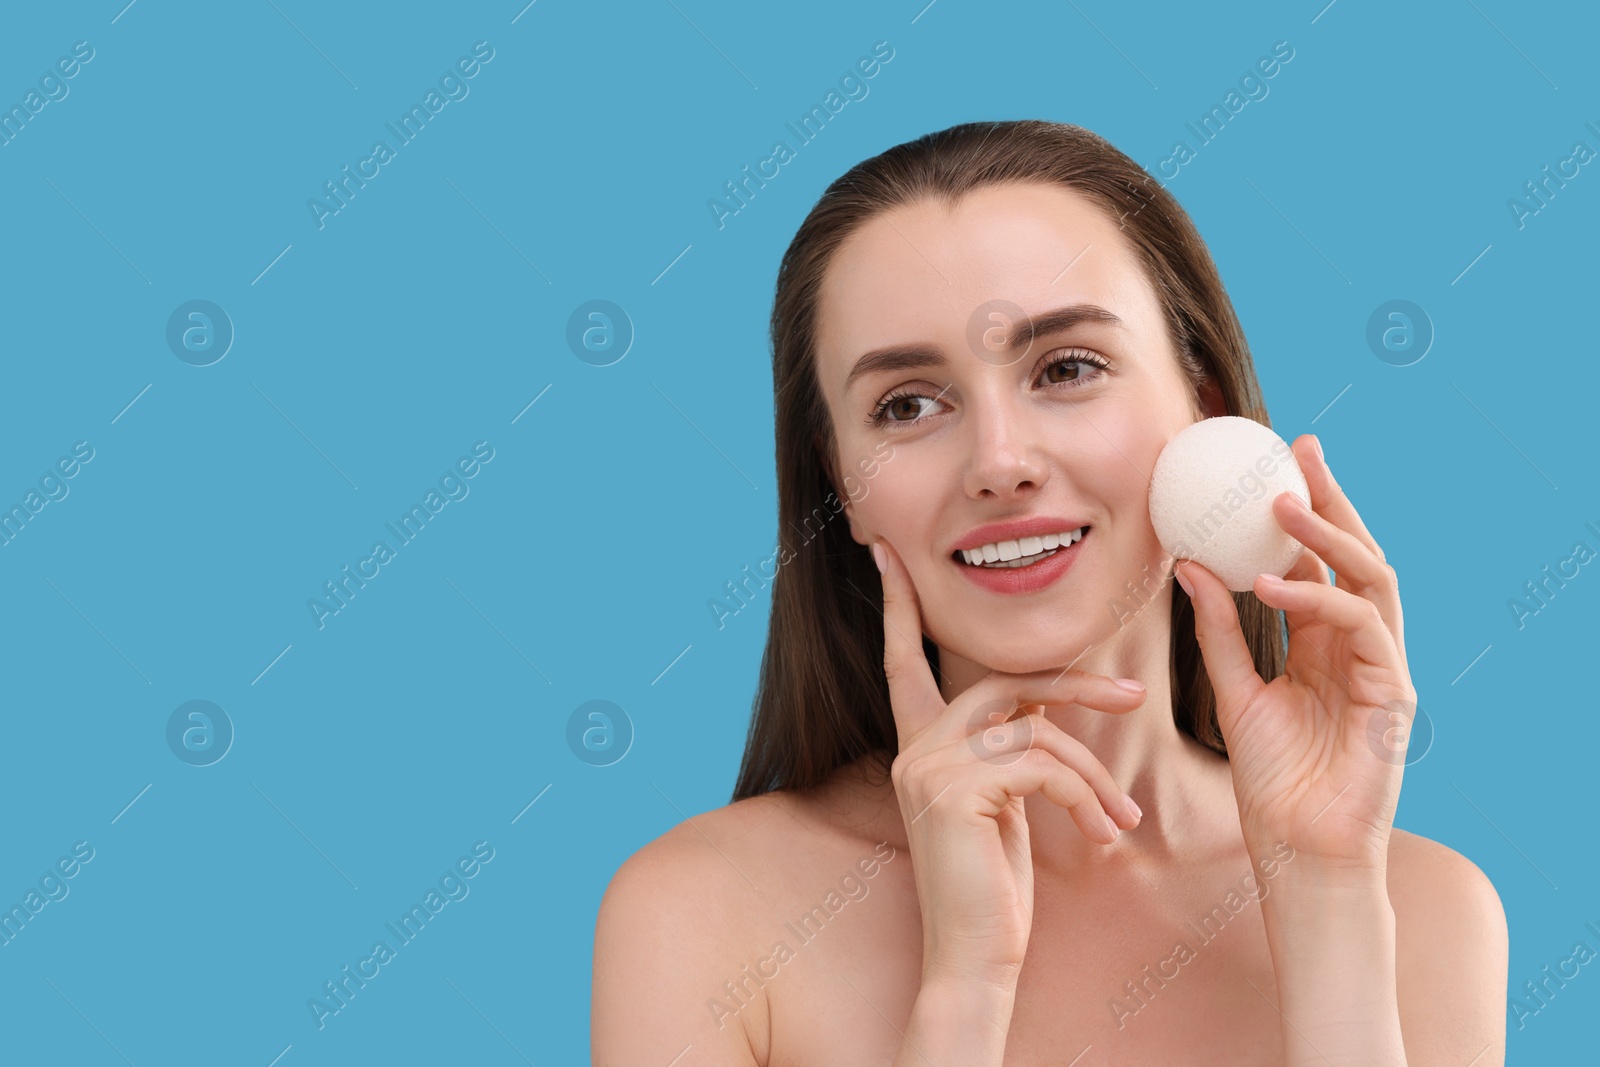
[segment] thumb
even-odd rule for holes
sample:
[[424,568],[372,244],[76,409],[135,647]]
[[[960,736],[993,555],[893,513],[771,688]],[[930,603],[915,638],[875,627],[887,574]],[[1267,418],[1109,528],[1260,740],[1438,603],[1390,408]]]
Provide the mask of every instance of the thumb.
[[1191,560],[1180,560],[1174,567],[1174,574],[1193,602],[1196,639],[1216,697],[1217,716],[1226,741],[1240,714],[1266,685],[1256,671],[1254,661],[1240,625],[1237,607],[1227,586],[1207,568]]
[[882,573],[884,630],[884,668],[901,749],[936,716],[945,704],[923,650],[920,602],[908,572],[898,554],[887,541],[880,539],[872,543],[874,559]]

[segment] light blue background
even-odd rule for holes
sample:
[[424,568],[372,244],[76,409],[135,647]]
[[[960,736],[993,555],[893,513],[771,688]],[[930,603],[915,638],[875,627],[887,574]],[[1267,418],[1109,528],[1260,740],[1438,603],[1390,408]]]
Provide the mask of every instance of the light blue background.
[[[1580,140],[1600,150],[1594,11],[1505,2],[1174,5],[810,4],[781,8],[700,0],[611,4],[316,5],[297,0],[213,4],[116,1],[8,10],[0,37],[0,102],[15,103],[83,39],[95,56],[0,153],[5,226],[0,502],[9,508],[79,439],[96,455],[0,554],[5,656],[0,903],[18,902],[57,858],[87,839],[96,855],[0,954],[5,1060],[101,1064],[577,1063],[586,1061],[593,919],[606,883],[625,857],[684,818],[728,802],[766,630],[764,599],[717,628],[707,602],[776,544],[768,316],[777,261],[806,210],[839,172],[888,146],[963,120],[1042,117],[1096,129],[1149,169],[1281,39],[1295,56],[1170,184],[1211,246],[1250,339],[1275,424],[1286,439],[1311,430],[1401,576],[1412,675],[1438,735],[1406,776],[1397,825],[1456,847],[1490,874],[1510,915],[1512,990],[1566,957],[1600,915],[1594,796],[1598,569],[1589,565],[1519,630],[1506,602],[1581,541],[1600,549],[1594,320],[1600,167],[1588,165],[1520,229],[1507,203]],[[306,604],[481,439],[496,450],[469,488],[320,630]],[[480,839],[496,857],[321,1031],[306,1005]],[[720,231],[706,204],[883,39],[894,59]],[[306,206],[481,39],[495,58],[322,229]],[[1553,1063],[1593,1055],[1600,976],[1589,966],[1509,1040],[1509,1063]],[[192,698],[222,705],[238,733],[225,759],[197,769],[167,749],[167,717]],[[565,342],[569,314],[591,298],[621,305],[638,334],[625,358],[604,368],[579,360]],[[167,349],[167,317],[192,298],[220,304],[238,333],[222,361],[195,368]],[[1392,298],[1425,308],[1437,336],[1421,362],[1396,368],[1366,347],[1368,316]],[[614,766],[588,766],[566,744],[568,716],[594,698],[625,708],[637,736]]]

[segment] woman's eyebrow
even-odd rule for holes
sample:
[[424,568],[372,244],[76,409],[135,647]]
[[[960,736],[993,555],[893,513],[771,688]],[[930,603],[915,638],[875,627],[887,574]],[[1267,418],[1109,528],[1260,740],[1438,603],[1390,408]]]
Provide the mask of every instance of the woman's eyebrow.
[[[1034,317],[1021,325],[1010,339],[1009,346],[1013,350],[1023,348],[1040,338],[1058,333],[1084,322],[1104,324],[1119,329],[1126,328],[1123,320],[1110,311],[1098,305],[1082,303],[1057,308]],[[860,358],[849,373],[844,384],[845,391],[860,377],[881,372],[944,366],[945,358],[938,348],[927,345],[914,344],[901,346],[889,346],[873,350]]]

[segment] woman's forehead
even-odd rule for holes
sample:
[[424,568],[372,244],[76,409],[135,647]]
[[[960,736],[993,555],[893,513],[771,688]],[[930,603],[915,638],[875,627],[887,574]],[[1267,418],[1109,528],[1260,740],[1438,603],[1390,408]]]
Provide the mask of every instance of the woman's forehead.
[[957,346],[987,307],[1009,303],[1030,316],[1072,304],[1089,304],[1108,309],[1134,328],[1159,310],[1130,243],[1115,219],[1086,197],[1062,186],[1016,183],[975,189],[955,205],[927,199],[895,208],[869,219],[842,244],[830,262],[820,290],[817,325],[819,369],[830,392],[839,390],[851,364],[863,353],[892,345],[926,342]]

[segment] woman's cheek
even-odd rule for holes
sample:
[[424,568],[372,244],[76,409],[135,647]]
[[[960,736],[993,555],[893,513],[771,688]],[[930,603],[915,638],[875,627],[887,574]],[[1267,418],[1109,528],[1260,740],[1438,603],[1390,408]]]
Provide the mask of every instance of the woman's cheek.
[[911,525],[917,518],[916,503],[918,495],[914,482],[907,479],[896,480],[888,471],[883,471],[873,480],[862,504],[858,505],[858,510],[871,531],[887,538],[904,557],[909,557],[912,549]]
[[937,576],[938,528],[939,510],[930,491],[930,481],[908,464],[900,466],[903,456],[880,470],[863,502],[855,507],[872,536],[881,536],[892,544],[912,575],[913,584],[925,588],[928,582]]

